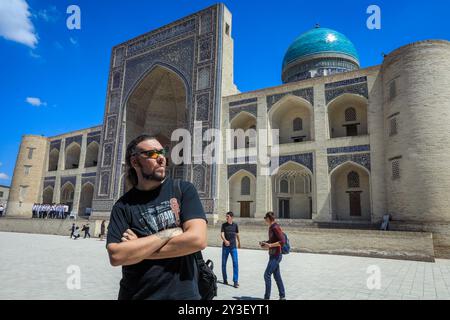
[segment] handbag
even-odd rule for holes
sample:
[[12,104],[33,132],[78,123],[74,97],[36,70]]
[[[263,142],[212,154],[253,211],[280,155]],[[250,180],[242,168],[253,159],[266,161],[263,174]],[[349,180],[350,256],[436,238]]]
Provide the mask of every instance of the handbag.
[[[213,300],[214,297],[217,296],[217,277],[214,273],[214,263],[210,260],[204,261],[203,256],[201,251],[199,251],[193,254],[192,254],[196,263],[198,271],[198,286],[200,295],[202,300]],[[181,207],[181,198],[182,194],[179,179],[173,179],[174,192],[175,196]]]

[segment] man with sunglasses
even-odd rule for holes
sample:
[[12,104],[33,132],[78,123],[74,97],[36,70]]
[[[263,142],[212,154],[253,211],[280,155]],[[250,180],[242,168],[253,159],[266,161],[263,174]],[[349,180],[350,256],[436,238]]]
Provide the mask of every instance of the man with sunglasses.
[[193,253],[203,250],[207,243],[207,223],[205,214],[196,189],[190,182],[180,181],[181,200],[179,204],[174,191],[174,181],[166,175],[167,151],[154,136],[142,135],[131,141],[126,150],[127,177],[133,188],[118,200],[112,210],[107,236],[107,248],[111,265],[122,266],[122,279],[120,283],[119,300],[140,299],[165,300],[200,300],[197,267]]

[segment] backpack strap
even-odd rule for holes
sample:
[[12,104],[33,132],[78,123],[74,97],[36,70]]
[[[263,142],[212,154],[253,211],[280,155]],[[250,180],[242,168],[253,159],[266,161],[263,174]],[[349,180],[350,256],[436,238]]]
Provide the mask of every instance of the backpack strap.
[[[181,185],[181,180],[179,179],[174,179],[173,182],[173,190],[176,200],[177,198],[181,211],[181,200],[182,196]],[[202,253],[203,252],[199,251],[193,254],[193,255],[198,265],[200,263],[205,263],[203,259]],[[178,220],[179,218],[179,214],[177,218]],[[182,214],[182,212],[179,213]],[[179,221],[176,222],[179,223]]]
[[[176,199],[177,199],[180,210],[181,210],[181,200],[182,196],[181,185],[181,180],[179,179],[174,179],[173,182],[173,191]],[[179,227],[180,223],[180,217],[181,211],[180,214],[176,214],[176,218],[177,220],[176,222]]]

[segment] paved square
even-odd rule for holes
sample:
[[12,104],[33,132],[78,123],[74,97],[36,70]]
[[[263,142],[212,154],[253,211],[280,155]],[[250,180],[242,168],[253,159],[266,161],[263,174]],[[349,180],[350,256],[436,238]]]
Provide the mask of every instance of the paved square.
[[[72,240],[67,237],[47,235],[9,233],[0,232],[0,299],[116,299],[121,272],[121,268],[114,268],[109,265],[105,244],[97,239],[86,239]],[[435,263],[431,263],[341,256],[291,253],[283,258],[281,269],[288,299],[446,299],[450,299],[450,260],[439,260]],[[217,299],[261,299],[264,293],[264,284],[263,275],[267,261],[267,253],[259,250],[239,250],[240,284],[239,290],[219,283],[219,295]],[[216,274],[221,281],[221,248],[208,247],[203,256],[214,261]],[[79,267],[81,276],[80,289],[68,289],[67,282]],[[381,276],[380,289],[369,290],[367,283],[372,284],[373,270],[379,271]],[[272,299],[276,299],[278,294],[274,280],[272,286]],[[231,256],[228,263],[228,278],[232,279]]]

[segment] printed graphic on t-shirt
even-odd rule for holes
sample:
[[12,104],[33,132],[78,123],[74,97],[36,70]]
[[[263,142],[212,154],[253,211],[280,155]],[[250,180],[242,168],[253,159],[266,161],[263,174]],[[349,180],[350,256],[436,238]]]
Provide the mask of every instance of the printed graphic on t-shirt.
[[170,201],[166,201],[162,202],[158,205],[150,205],[140,208],[141,219],[140,220],[143,224],[148,234],[154,234],[165,229],[174,228],[178,226],[178,215],[172,209],[171,202],[173,199]]

